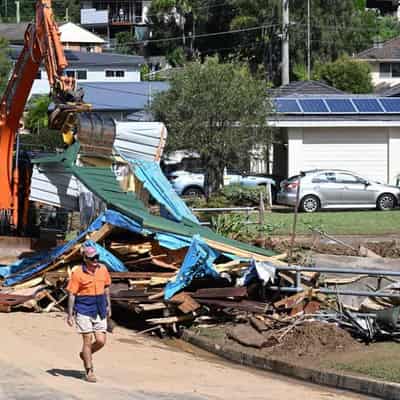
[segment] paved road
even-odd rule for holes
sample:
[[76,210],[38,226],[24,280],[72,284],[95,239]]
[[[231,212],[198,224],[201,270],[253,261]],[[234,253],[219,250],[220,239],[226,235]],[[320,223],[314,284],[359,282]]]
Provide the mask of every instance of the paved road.
[[86,383],[83,379],[82,366],[77,354],[80,346],[80,338],[75,332],[67,327],[61,315],[13,313],[0,315],[0,400],[89,400],[93,399],[128,400],[202,400],[206,399],[217,400],[263,400],[276,399],[295,400],[299,399],[316,400],[328,399],[343,400],[362,399],[362,397],[352,394],[304,384],[272,374],[258,372],[228,364],[213,357],[205,358],[201,355],[181,351],[167,346],[154,339],[134,335],[131,331],[119,328],[110,336],[108,346],[96,357],[95,370],[100,382],[93,384]]

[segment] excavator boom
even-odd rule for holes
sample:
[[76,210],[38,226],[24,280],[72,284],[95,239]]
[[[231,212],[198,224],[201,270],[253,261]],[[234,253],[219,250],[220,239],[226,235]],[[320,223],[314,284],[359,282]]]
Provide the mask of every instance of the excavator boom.
[[35,23],[28,26],[25,35],[24,46],[15,65],[0,104],[0,228],[10,226],[12,231],[18,230],[27,218],[27,204],[21,204],[21,198],[26,203],[29,196],[29,183],[19,181],[18,155],[14,156],[14,145],[19,126],[29,94],[42,62],[44,63],[48,76],[53,98],[58,102],[72,101],[75,88],[75,82],[73,78],[63,76],[63,71],[68,66],[60,39],[60,34],[52,12],[51,0],[37,0]]

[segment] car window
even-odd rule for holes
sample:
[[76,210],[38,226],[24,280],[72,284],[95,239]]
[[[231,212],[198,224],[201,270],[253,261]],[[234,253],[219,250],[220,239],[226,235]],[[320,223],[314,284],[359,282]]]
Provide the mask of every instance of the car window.
[[337,173],[336,176],[336,180],[341,183],[360,183],[359,179],[355,176],[347,173]]
[[325,173],[321,173],[315,176],[312,181],[314,183],[321,183],[336,182],[336,177],[335,173],[331,172],[323,172]]

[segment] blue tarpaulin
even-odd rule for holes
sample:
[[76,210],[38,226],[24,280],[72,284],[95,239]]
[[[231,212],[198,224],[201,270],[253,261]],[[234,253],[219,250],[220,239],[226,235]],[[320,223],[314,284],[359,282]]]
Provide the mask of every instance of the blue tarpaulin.
[[[136,233],[147,235],[155,234],[161,246],[171,249],[177,249],[190,246],[191,238],[163,232],[156,232],[143,228],[139,223],[127,217],[116,211],[110,210],[106,210],[84,231],[80,233],[77,237],[64,245],[57,247],[51,251],[39,253],[29,258],[22,259],[8,266],[0,268],[0,274],[5,280],[3,284],[6,286],[11,286],[22,282],[29,279],[44,270],[60,256],[69,250],[89,233],[99,230],[105,223]],[[103,253],[105,258],[116,268],[121,268],[121,265],[116,262],[111,263],[110,258]],[[112,254],[107,252],[110,256]]]
[[172,297],[178,292],[189,286],[193,279],[206,277],[217,278],[219,277],[219,273],[214,269],[213,264],[219,253],[212,249],[197,235],[194,235],[191,245],[187,253],[175,279],[167,283],[167,284],[164,290],[166,301]]
[[127,272],[128,270],[122,262],[116,257],[106,249],[97,243],[91,240],[87,240],[86,242],[85,240],[84,246],[90,246],[95,247],[98,253],[99,257],[99,261],[107,266],[108,270],[109,270],[113,272]]
[[184,218],[198,224],[200,222],[192,213],[183,200],[179,197],[162,171],[158,163],[154,162],[127,158],[127,160],[133,167],[134,174],[143,184],[145,189],[148,190],[155,200],[162,206],[161,211],[162,216],[172,219],[179,222]]

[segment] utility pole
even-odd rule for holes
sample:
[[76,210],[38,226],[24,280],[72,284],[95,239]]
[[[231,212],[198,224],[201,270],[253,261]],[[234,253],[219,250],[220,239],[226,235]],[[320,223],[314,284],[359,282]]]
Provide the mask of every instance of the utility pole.
[[311,0],[307,0],[307,13],[308,11],[307,18],[307,74],[308,80],[311,80],[311,6],[310,4]]
[[8,15],[8,4],[7,0],[5,0],[4,3],[4,10],[5,8],[4,16],[7,17]]
[[289,0],[282,0],[282,67],[281,69],[282,85],[285,85],[289,83]]
[[20,23],[20,1],[15,1],[16,9],[16,22],[19,23]]
[[69,22],[69,8],[67,7],[65,11],[65,21],[68,22]]

